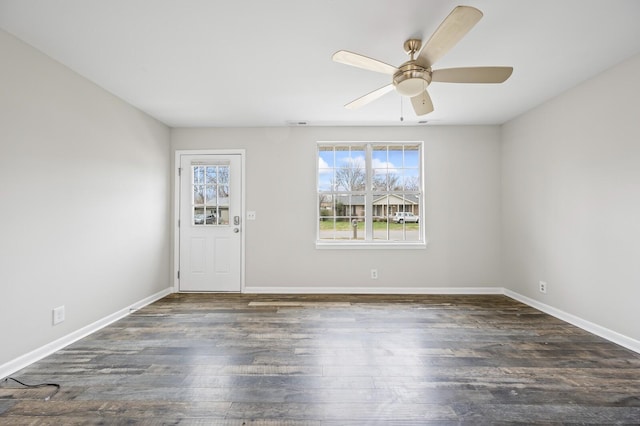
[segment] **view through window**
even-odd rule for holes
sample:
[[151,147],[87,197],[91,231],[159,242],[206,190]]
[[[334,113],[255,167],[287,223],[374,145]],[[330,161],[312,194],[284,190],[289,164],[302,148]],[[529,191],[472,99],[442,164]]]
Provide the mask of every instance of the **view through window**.
[[225,164],[220,165],[214,164],[208,164],[206,165],[194,165],[191,167],[192,187],[192,213],[193,211],[192,221],[193,225],[229,225],[229,165]]
[[423,242],[422,142],[370,142],[328,143],[320,142],[318,146],[318,242],[364,243],[409,242]]

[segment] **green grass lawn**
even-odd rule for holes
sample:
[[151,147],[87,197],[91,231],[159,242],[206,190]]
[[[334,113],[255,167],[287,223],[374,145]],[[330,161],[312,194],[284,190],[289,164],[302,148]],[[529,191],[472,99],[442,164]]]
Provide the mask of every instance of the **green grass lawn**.
[[[388,225],[390,230],[399,230],[403,229],[403,224],[396,223],[392,222],[373,222],[373,230],[386,230]],[[353,229],[350,221],[335,221],[335,229],[339,231],[348,231]],[[320,221],[320,230],[334,230],[334,222],[329,220],[324,221]],[[419,223],[408,223],[404,225],[406,230],[419,230]],[[365,230],[365,222],[358,222],[358,230]]]

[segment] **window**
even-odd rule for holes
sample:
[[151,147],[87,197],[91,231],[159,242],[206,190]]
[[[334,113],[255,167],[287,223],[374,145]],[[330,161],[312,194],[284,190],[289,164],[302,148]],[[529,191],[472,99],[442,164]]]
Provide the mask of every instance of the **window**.
[[191,167],[192,186],[192,225],[228,225],[229,221],[229,164],[198,164]]
[[319,142],[317,158],[317,202],[318,214],[317,245],[369,245],[376,245],[424,245],[422,174],[422,142],[353,142],[335,143]]

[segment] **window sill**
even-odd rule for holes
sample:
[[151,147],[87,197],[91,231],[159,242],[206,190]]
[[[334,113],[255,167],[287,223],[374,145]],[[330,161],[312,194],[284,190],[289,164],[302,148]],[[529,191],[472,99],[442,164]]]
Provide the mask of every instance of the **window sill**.
[[316,249],[358,249],[356,250],[364,249],[403,250],[427,249],[426,248],[428,241],[416,242],[376,242],[378,243],[370,242],[341,242],[319,241],[315,241]]

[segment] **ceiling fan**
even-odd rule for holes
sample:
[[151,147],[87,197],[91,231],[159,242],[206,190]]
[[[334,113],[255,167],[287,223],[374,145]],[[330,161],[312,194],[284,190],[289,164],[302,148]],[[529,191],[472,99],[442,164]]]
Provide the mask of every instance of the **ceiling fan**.
[[408,39],[404,44],[405,51],[411,59],[398,67],[358,54],[343,50],[336,52],[332,57],[333,61],[368,70],[392,75],[392,82],[345,105],[349,109],[355,109],[374,101],[395,88],[400,95],[410,97],[415,113],[420,116],[432,112],[434,108],[427,89],[431,82],[460,83],[501,83],[507,80],[513,72],[513,67],[472,67],[439,69],[433,70],[432,66],[464,37],[484,15],[480,10],[467,6],[457,6],[444,20],[425,44],[420,39]]

